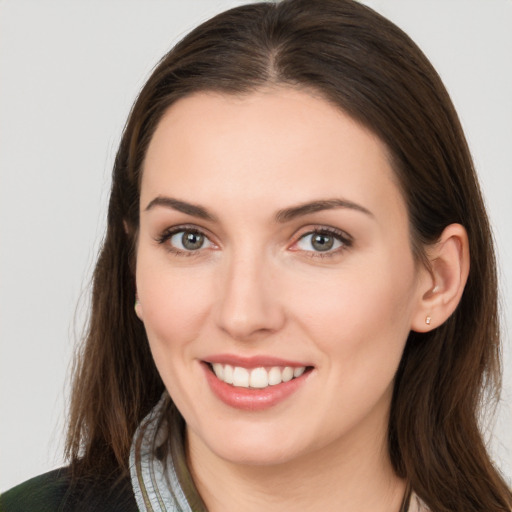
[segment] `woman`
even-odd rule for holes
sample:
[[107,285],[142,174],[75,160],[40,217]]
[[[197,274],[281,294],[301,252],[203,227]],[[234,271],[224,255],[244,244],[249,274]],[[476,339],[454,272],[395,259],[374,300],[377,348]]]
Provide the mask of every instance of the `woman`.
[[34,509],[35,504],[61,510],[376,510],[487,511],[512,509],[512,494],[490,462],[477,425],[482,392],[496,392],[500,374],[495,265],[489,227],[467,145],[449,97],[429,62],[402,31],[366,7],[346,0],[293,0],[240,7],[215,17],[192,32],[163,59],[146,84],[131,112],[115,162],[106,239],[95,270],[90,328],[75,378],[67,448],[71,469],[51,473],[4,494],[3,510]]

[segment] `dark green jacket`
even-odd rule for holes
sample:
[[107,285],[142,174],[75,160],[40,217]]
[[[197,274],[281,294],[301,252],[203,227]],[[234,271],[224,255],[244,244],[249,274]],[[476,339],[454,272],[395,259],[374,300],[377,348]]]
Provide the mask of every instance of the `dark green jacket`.
[[105,479],[98,481],[81,481],[71,487],[69,470],[65,467],[33,478],[11,489],[0,496],[0,512],[137,512],[137,508],[129,477]]

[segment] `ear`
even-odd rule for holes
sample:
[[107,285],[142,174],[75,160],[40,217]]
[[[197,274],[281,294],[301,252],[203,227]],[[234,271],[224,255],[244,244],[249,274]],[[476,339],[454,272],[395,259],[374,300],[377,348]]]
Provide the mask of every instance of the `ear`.
[[461,298],[468,277],[470,264],[469,244],[466,229],[461,224],[451,224],[445,228],[441,236],[437,242],[427,248],[427,252],[430,268],[426,269],[424,276],[420,279],[418,304],[414,314],[411,329],[417,332],[427,332],[443,324],[455,310]]
[[142,322],[143,320],[143,315],[142,306],[139,300],[138,295],[136,292],[135,299],[134,309],[137,316]]
[[124,230],[127,235],[130,235],[131,231],[130,227],[126,219],[123,219],[123,224]]

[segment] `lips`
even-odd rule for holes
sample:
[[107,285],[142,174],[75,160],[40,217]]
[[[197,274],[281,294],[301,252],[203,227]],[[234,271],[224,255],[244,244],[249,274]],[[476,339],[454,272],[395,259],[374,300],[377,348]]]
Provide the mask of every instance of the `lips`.
[[208,384],[213,392],[221,401],[230,406],[238,409],[254,411],[260,411],[276,405],[289,397],[298,390],[310,375],[312,367],[300,363],[273,358],[263,357],[242,358],[231,356],[216,356],[202,362]]

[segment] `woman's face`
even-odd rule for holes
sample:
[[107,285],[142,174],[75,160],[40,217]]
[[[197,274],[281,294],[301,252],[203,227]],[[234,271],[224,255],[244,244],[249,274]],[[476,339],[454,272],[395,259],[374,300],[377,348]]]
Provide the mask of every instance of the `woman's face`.
[[277,464],[324,451],[353,450],[376,439],[384,442],[394,376],[421,297],[425,271],[414,261],[410,245],[407,213],[381,140],[324,100],[290,88],[274,88],[239,97],[202,92],[176,102],[163,117],[149,146],[143,170],[136,278],[140,306],[136,309],[144,323],[155,362],[168,391],[187,422],[190,449],[231,461],[253,464]]

